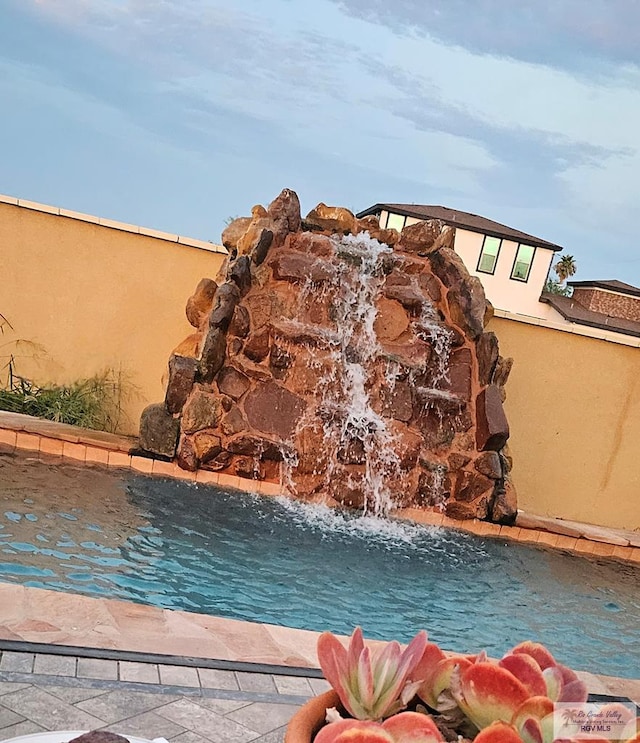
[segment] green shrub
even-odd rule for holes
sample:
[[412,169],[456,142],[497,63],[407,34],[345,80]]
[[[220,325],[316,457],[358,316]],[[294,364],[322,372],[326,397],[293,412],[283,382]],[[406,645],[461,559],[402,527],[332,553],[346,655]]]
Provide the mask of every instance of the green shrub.
[[123,377],[121,373],[110,370],[90,378],[77,381],[69,385],[52,385],[40,387],[31,381],[15,374],[11,368],[6,387],[0,390],[0,410],[21,413],[57,422],[80,426],[86,428],[115,432],[122,422]]

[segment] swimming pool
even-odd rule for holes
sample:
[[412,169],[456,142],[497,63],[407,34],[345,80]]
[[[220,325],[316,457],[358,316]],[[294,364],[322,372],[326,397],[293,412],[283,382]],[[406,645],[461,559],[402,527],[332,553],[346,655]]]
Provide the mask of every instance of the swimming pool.
[[600,673],[636,678],[640,664],[640,569],[606,560],[600,561],[410,524],[349,517],[318,507],[141,476],[118,477],[110,471],[64,465],[50,466],[22,456],[0,456],[0,580],[88,595],[113,597],[155,605],[301,628],[349,633],[358,623],[371,638],[407,640],[421,627],[444,648],[461,651],[483,648],[496,656],[524,638],[544,642],[563,663]]

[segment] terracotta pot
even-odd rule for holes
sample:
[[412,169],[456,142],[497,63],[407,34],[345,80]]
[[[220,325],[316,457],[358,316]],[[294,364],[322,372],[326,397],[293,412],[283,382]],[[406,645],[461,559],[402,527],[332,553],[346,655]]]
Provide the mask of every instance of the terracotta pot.
[[326,709],[332,707],[341,708],[340,700],[335,691],[331,690],[309,700],[302,706],[289,722],[283,743],[311,743],[313,739],[325,722]]

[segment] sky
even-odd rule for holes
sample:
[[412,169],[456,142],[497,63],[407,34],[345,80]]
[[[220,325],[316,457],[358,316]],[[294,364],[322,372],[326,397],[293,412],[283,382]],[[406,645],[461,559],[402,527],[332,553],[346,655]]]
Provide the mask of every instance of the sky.
[[360,211],[378,202],[435,204],[477,213],[563,246],[577,260],[576,280],[616,279],[640,286],[640,253],[637,212],[640,206],[640,2],[634,0],[217,0],[3,0],[0,15],[0,193],[215,242],[229,218],[249,214],[254,203],[268,204],[285,186],[299,193],[304,214],[320,201]]

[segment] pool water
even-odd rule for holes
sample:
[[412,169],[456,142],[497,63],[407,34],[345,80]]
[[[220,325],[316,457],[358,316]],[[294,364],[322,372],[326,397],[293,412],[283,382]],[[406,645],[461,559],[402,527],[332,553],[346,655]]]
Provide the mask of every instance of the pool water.
[[610,561],[586,558],[400,522],[360,519],[326,509],[179,482],[139,476],[120,477],[103,470],[62,465],[50,466],[28,458],[0,456],[0,580],[88,595],[118,598],[171,608],[301,628],[349,633],[359,623],[369,638],[408,640],[421,628],[446,649],[465,651],[483,649],[496,656],[523,639],[544,642],[562,663],[599,673],[637,678],[640,670],[640,569]]

